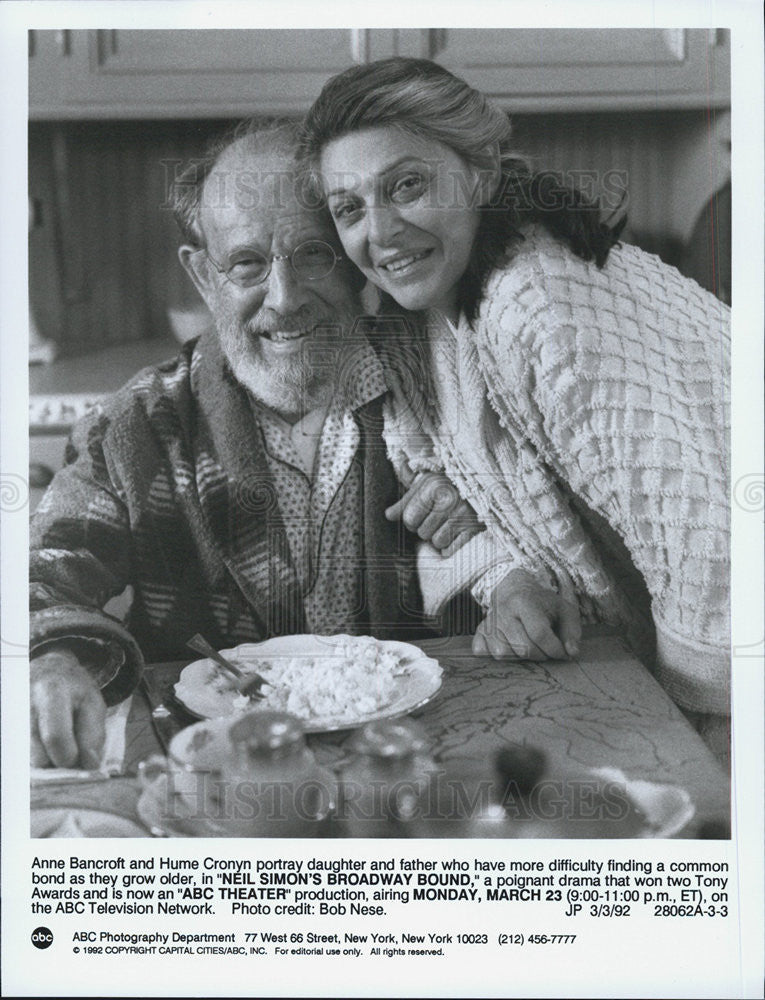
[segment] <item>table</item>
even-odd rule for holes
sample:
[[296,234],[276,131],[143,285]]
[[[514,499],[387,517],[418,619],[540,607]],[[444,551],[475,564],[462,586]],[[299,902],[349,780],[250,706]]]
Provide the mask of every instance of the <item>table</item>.
[[[704,829],[725,829],[729,818],[729,781],[725,770],[644,666],[635,659],[618,636],[596,630],[583,638],[580,655],[575,660],[538,662],[497,661],[470,653],[470,637],[428,640],[417,645],[440,662],[444,672],[442,688],[434,700],[415,714],[430,739],[436,760],[443,768],[468,773],[490,773],[492,757],[503,744],[526,742],[542,748],[554,761],[563,762],[573,773],[594,767],[617,768],[630,778],[680,786],[688,792],[695,806],[695,815],[679,835],[696,838]],[[134,771],[139,761],[163,749],[152,722],[149,702],[142,693],[135,696],[126,727],[126,770]],[[146,674],[154,695],[169,704],[173,685],[185,663],[148,665]],[[335,767],[343,758],[347,732],[308,737],[320,762]],[[106,795],[125,795],[126,778],[100,784],[99,801]],[[176,726],[191,721],[178,716]]]

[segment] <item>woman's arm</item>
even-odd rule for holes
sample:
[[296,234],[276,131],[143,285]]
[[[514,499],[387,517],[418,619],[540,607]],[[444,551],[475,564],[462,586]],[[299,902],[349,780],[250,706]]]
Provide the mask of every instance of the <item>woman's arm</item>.
[[[570,525],[572,539],[578,514],[564,509],[567,489],[619,535],[650,591],[659,647],[659,675],[679,704],[701,711],[726,711],[729,673],[728,600],[729,594],[727,354],[729,342],[729,310],[715,299],[656,259],[630,247],[613,251],[603,271],[576,259],[549,239],[529,246],[490,286],[477,330],[478,346],[495,408],[516,445],[532,447],[545,486],[541,490],[523,484],[531,509],[543,498],[551,505],[549,517]],[[561,529],[547,543],[577,573],[582,562]]]
[[[391,456],[400,478],[410,487],[399,502],[386,511],[387,518],[401,517],[409,529],[416,531],[425,542],[418,551],[418,574],[426,613],[436,617],[454,596],[468,589],[487,614],[474,637],[474,651],[499,658],[508,656],[534,659],[561,658],[575,654],[580,631],[578,606],[575,599],[567,601],[551,585],[549,571],[524,555],[508,536],[501,541],[481,524],[471,506],[462,498],[443,472],[433,444],[409,409],[400,410],[392,400],[385,410],[385,433]],[[421,470],[413,474],[410,461]]]

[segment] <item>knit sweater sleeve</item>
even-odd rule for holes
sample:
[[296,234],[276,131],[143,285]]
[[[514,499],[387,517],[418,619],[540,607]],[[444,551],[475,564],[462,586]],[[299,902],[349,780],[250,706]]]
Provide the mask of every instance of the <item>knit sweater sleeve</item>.
[[[500,540],[494,531],[486,529],[476,534],[449,556],[445,556],[428,542],[419,543],[417,553],[418,576],[425,614],[435,617],[440,614],[451,599],[468,589],[475,600],[486,610],[494,589],[512,569],[522,568],[530,573],[543,588],[554,589],[549,572],[540,562],[530,559],[504,534]],[[416,472],[429,471],[445,474],[435,435],[429,435],[423,422],[399,395],[393,394],[386,401],[384,408],[384,434],[388,455],[401,482],[406,488]],[[475,497],[462,494],[464,499],[474,503]]]
[[129,581],[130,546],[129,539],[130,526],[121,491],[110,466],[104,443],[111,422],[106,412],[100,410],[89,415],[76,425],[67,448],[67,464],[54,478],[31,522],[30,593],[30,652],[32,656],[53,641],[75,643],[77,649],[86,653],[85,664],[95,676],[107,704],[115,704],[127,696],[137,683],[144,663],[140,649],[124,625],[102,609],[109,599],[121,593]]
[[507,269],[491,279],[477,334],[484,370],[493,373],[493,398],[508,426],[530,442],[551,473],[618,533],[648,585],[657,632],[659,678],[680,704],[701,711],[728,711],[729,658],[728,389],[729,312],[727,307],[662,262],[632,247],[615,248],[603,270],[577,259],[553,239],[532,233]]

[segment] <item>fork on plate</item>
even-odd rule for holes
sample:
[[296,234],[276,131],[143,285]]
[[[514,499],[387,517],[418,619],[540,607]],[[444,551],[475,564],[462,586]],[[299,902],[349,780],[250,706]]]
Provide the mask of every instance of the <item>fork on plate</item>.
[[223,656],[200,634],[195,634],[186,644],[189,648],[213,660],[225,670],[237,678],[237,689],[239,693],[251,699],[259,700],[265,697],[261,689],[264,684],[268,684],[267,680],[257,672],[245,671]]

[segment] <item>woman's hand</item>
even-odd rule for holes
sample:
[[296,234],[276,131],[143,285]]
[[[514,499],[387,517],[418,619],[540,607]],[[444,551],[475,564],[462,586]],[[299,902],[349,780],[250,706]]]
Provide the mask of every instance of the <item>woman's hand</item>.
[[484,529],[471,506],[461,499],[457,491],[444,474],[436,472],[418,472],[411,481],[407,490],[399,500],[384,512],[388,520],[401,519],[406,526],[424,541],[429,541],[445,558],[449,556],[473,536]]
[[557,594],[540,586],[526,570],[517,569],[511,571],[495,588],[491,596],[491,605],[486,617],[476,631],[472,645],[473,653],[490,655],[495,659],[510,657],[529,660],[564,659],[578,655],[581,626],[578,602],[569,577],[560,580],[560,590]]

